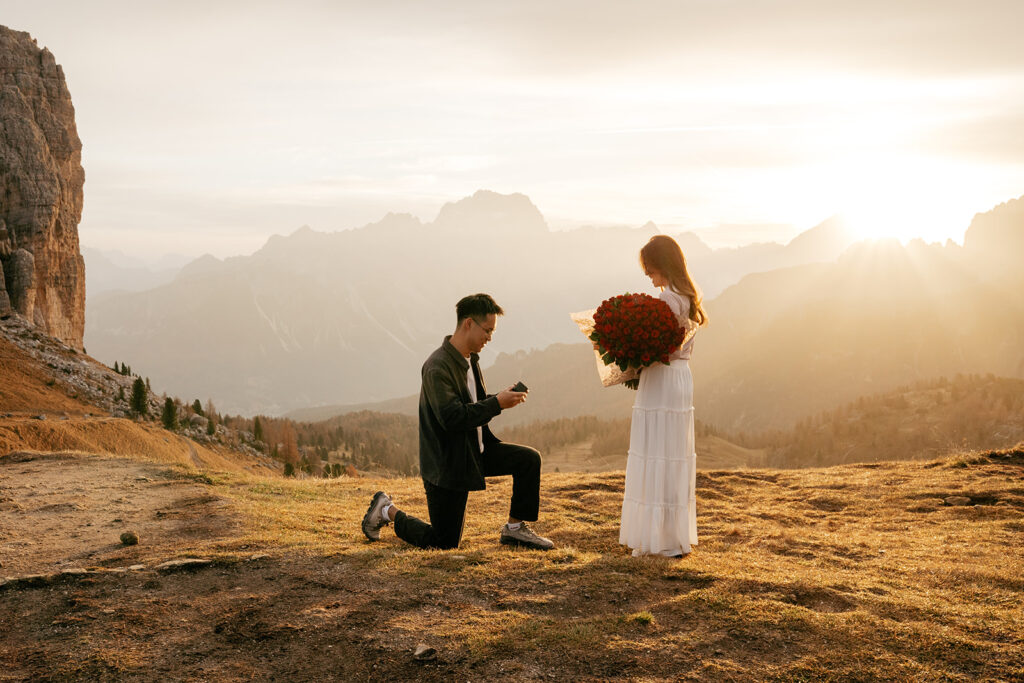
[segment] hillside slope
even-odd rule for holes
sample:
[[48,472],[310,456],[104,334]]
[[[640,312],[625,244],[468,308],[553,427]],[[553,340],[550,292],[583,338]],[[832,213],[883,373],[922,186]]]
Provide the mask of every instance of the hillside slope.
[[38,362],[0,334],[0,408],[0,412],[41,412],[79,414],[97,411],[97,407],[76,397],[71,397],[64,387],[58,385],[51,373],[44,371]]
[[805,467],[903,459],[928,459],[965,449],[987,450],[1004,448],[1024,440],[1024,379],[958,374],[952,377],[919,382],[887,392],[864,397],[836,409],[802,419],[792,430],[768,432],[747,437],[737,437],[742,443],[769,450],[767,464],[777,467]]
[[[186,435],[163,429],[153,423],[128,418],[127,400],[134,378],[122,375],[68,345],[41,333],[17,317],[0,319],[0,456],[14,452],[73,452],[121,456],[147,462],[179,466],[191,470],[200,468],[231,472],[250,472],[267,474],[278,471],[279,464],[255,451],[233,448],[210,439],[200,444]],[[159,415],[163,399],[151,393],[148,403],[149,415]]]

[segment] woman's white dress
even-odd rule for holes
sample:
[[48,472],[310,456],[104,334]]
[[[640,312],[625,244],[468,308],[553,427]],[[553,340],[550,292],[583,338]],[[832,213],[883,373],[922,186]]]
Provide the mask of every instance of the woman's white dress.
[[[693,344],[692,338],[672,356],[669,365],[656,363],[642,370],[633,410],[619,542],[633,549],[633,555],[658,554],[669,556],[688,553],[697,542],[695,491],[696,463],[693,404],[693,382],[688,362]],[[683,321],[689,316],[690,300],[667,288],[660,296]]]

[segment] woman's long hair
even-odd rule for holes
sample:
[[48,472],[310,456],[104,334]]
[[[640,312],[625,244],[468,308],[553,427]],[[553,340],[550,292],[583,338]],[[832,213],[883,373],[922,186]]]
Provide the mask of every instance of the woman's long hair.
[[705,325],[709,319],[702,305],[702,296],[688,270],[682,250],[674,239],[666,235],[654,235],[640,251],[640,262],[645,271],[652,269],[661,273],[667,280],[671,289],[690,300],[689,318],[701,325]]

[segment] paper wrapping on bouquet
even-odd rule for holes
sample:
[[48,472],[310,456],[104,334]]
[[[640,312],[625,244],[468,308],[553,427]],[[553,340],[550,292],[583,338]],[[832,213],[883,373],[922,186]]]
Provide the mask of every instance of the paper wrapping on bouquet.
[[[606,387],[616,385],[638,377],[639,369],[635,367],[630,367],[624,372],[615,364],[605,364],[601,357],[601,353],[595,347],[594,351],[598,374],[602,385]],[[586,338],[591,344],[590,336],[595,328],[594,315],[596,308],[585,311],[570,314],[571,319],[576,323]]]
[[[601,383],[605,387],[617,385],[638,377],[641,369],[632,365],[623,372],[616,363],[605,364],[599,352],[595,347],[594,351],[597,369]],[[589,339],[595,328],[594,316],[596,308],[585,311],[570,313],[570,317],[577,325],[589,342],[594,343]],[[685,334],[683,342],[680,348],[688,343],[696,333],[699,325],[688,318],[679,319],[680,326],[684,328]]]

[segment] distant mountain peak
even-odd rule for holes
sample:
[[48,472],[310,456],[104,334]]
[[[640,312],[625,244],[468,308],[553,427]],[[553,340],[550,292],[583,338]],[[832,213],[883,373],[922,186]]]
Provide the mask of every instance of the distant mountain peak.
[[182,267],[175,279],[183,280],[193,277],[206,275],[215,272],[220,269],[224,262],[220,259],[208,253],[199,257]]
[[488,190],[479,190],[471,196],[458,201],[445,204],[441,209],[434,223],[436,227],[457,232],[474,232],[485,229],[489,232],[514,230],[518,232],[548,232],[549,228],[540,211],[527,196],[520,193],[502,194]]
[[1000,260],[1007,259],[1016,261],[1024,248],[1024,196],[1000,204],[989,211],[976,214],[972,220],[964,236],[964,248],[977,253],[982,253]]
[[376,230],[385,229],[418,229],[422,227],[423,223],[418,217],[406,212],[388,212],[382,219],[374,223],[368,224],[359,229],[366,229],[371,228]]
[[856,237],[847,220],[838,214],[828,218],[819,224],[799,234],[790,241],[787,246],[792,247],[803,248],[809,245],[813,245],[818,247],[826,245],[838,246],[842,249],[856,241]]

